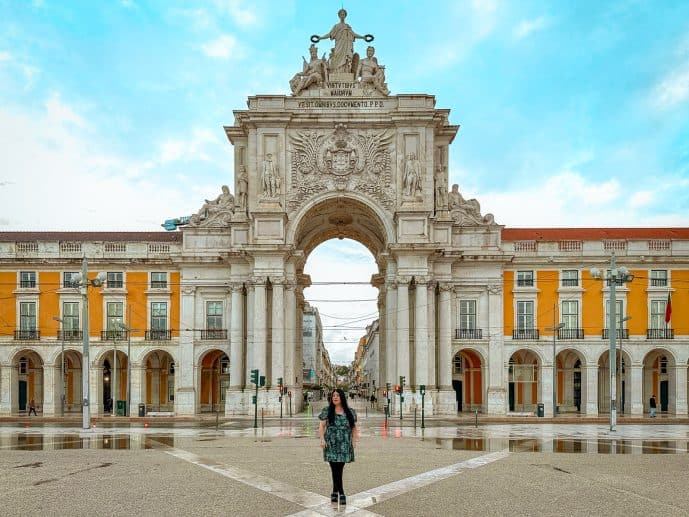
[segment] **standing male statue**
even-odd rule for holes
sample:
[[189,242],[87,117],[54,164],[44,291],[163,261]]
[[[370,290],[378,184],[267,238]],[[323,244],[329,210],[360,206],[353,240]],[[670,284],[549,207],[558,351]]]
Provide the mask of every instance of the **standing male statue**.
[[409,153],[405,164],[405,168],[403,180],[403,189],[405,196],[412,197],[421,191],[421,183],[420,164],[415,153]]
[[277,175],[277,169],[272,159],[272,154],[267,152],[266,158],[263,162],[262,178],[263,190],[264,196],[272,198],[277,196],[279,192],[279,181]]
[[354,54],[353,45],[355,39],[363,39],[367,42],[373,41],[374,37],[369,34],[363,36],[354,32],[349,24],[344,22],[348,12],[344,9],[339,9],[338,14],[340,22],[333,26],[329,33],[322,36],[312,35],[310,39],[314,44],[324,39],[330,39],[335,40],[335,46],[331,52],[328,64],[328,70],[332,73],[355,73],[358,65],[358,54]]

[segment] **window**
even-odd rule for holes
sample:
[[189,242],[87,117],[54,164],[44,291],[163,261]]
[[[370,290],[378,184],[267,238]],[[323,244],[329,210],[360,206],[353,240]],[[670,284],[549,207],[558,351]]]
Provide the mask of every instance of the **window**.
[[668,362],[666,356],[662,356],[659,361],[660,365],[660,373],[663,374],[667,374],[667,366]]
[[78,288],[80,283],[75,280],[78,277],[79,273],[77,272],[63,272],[63,288]]
[[460,374],[462,374],[462,358],[459,354],[454,357],[453,366],[453,373]]
[[460,300],[460,329],[472,330],[476,328],[476,300]]
[[223,303],[218,301],[208,301],[206,304],[206,328],[209,330],[218,330],[223,328],[222,314],[223,310]]
[[[622,320],[624,312],[623,311],[623,300],[616,300],[616,317],[617,319],[616,324],[616,328],[622,328]],[[609,327],[610,319],[610,301],[606,299],[606,306],[604,326],[607,328]]]
[[63,314],[62,318],[63,320],[62,324],[63,330],[67,333],[71,331],[79,330],[79,302],[63,302]]
[[19,374],[22,375],[27,375],[29,372],[29,366],[27,358],[23,357],[21,357],[19,361]]
[[151,289],[165,289],[168,287],[167,278],[167,272],[151,272]]
[[123,280],[124,276],[123,272],[107,272],[107,279],[106,288],[123,288]]
[[225,356],[221,359],[220,364],[221,369],[220,373],[223,374],[229,374],[230,372],[230,363],[229,359]]
[[108,302],[106,307],[107,313],[106,330],[111,331],[122,331],[120,325],[123,321],[124,307],[124,302]]
[[578,274],[578,270],[564,270],[561,277],[562,279],[562,287],[576,287],[579,285]]
[[168,371],[169,375],[174,375],[175,373],[175,363],[171,361],[168,366]]
[[517,301],[517,330],[529,330],[534,328],[534,301]]
[[651,282],[650,286],[657,287],[666,287],[668,284],[668,277],[667,270],[651,270],[650,278]]
[[20,274],[20,288],[36,288],[36,272],[32,271],[21,271]]
[[569,329],[574,329],[578,328],[579,316],[578,311],[579,301],[569,301],[563,301],[561,311],[562,309],[562,317],[561,321],[565,324],[564,328]]
[[667,301],[665,300],[651,300],[650,307],[650,329],[663,329],[666,327],[665,320],[666,305]]
[[517,271],[517,287],[534,287],[534,278],[533,271]]
[[156,331],[162,331],[167,330],[167,302],[151,302],[151,330]]
[[20,302],[20,331],[36,331],[36,302]]

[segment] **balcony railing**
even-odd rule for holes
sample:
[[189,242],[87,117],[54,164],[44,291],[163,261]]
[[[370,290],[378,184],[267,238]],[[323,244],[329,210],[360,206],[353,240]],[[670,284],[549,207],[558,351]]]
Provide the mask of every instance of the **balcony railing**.
[[656,287],[667,287],[667,278],[651,278],[651,286]]
[[584,329],[580,328],[563,328],[558,330],[558,339],[562,340],[573,339],[584,339]]
[[578,278],[566,278],[562,279],[562,286],[565,287],[577,287],[579,286],[579,282]]
[[512,338],[516,340],[539,340],[539,330],[534,328],[530,329],[514,329]]
[[171,340],[171,330],[147,330],[145,333],[145,340],[153,340],[157,341],[164,340]]
[[79,341],[83,339],[83,331],[76,329],[67,329],[65,330],[58,330],[57,336],[58,340],[71,341]]
[[[629,339],[629,331],[628,327],[623,329],[617,329],[616,331],[616,335],[617,339],[620,339],[620,333],[621,335],[621,339]],[[609,339],[609,329],[606,328],[602,330],[602,339]]]
[[227,329],[201,329],[201,339],[208,340],[218,340],[227,339]]
[[482,339],[482,329],[465,329],[459,328],[455,330],[455,339]]
[[14,340],[36,340],[40,339],[40,330],[14,330]]
[[122,341],[127,339],[128,335],[127,331],[123,330],[105,330],[101,332],[101,340],[114,341]]
[[659,329],[647,329],[647,339],[674,339],[674,329],[668,328],[663,328]]

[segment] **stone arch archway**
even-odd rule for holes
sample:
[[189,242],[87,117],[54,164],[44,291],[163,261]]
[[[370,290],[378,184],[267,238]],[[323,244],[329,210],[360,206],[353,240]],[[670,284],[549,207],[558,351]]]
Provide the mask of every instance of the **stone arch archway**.
[[585,411],[585,402],[587,398],[587,379],[586,358],[582,352],[573,348],[567,348],[559,352],[556,357],[556,380],[557,386],[556,393],[557,395],[556,404],[558,408],[558,413],[570,413],[574,412],[579,413]]
[[512,412],[535,412],[538,401],[542,399],[542,390],[541,373],[542,361],[540,357],[534,350],[526,349],[521,349],[514,352],[511,356],[508,362],[508,409]]
[[[12,368],[11,373],[14,378],[11,383],[12,387],[12,412],[29,412],[29,401],[34,400],[37,412],[41,412],[53,413],[52,398],[46,397],[46,372],[48,376],[53,372],[44,367],[44,359],[38,351],[31,349],[24,349],[15,353],[12,360]],[[52,379],[48,379],[47,387],[52,385]],[[49,402],[49,408],[44,407],[46,402]]]
[[148,352],[143,358],[142,363],[144,378],[144,384],[142,392],[142,400],[146,405],[146,412],[169,412],[173,411],[175,402],[175,385],[176,369],[174,360],[172,356],[167,350],[155,349]]
[[662,348],[654,348],[645,354],[642,364],[643,369],[642,380],[642,397],[644,412],[650,412],[650,397],[655,394],[658,412],[677,413],[677,360],[675,356],[670,350]]
[[457,396],[457,412],[472,412],[475,410],[484,410],[485,374],[484,376],[485,362],[481,353],[474,349],[468,348],[462,348],[456,352],[453,358],[452,375],[452,384]]
[[226,392],[230,385],[230,359],[226,352],[222,350],[213,348],[206,351],[200,356],[198,364],[199,392],[199,412],[225,412]]

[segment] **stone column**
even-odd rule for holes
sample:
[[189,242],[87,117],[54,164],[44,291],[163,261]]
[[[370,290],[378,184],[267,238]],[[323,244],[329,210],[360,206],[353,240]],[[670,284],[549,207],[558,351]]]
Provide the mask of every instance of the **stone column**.
[[18,370],[16,365],[4,363],[0,365],[0,415],[7,416],[12,415],[16,415],[18,410]]
[[397,340],[396,344],[397,354],[397,374],[393,382],[398,385],[400,376],[406,377],[406,382],[410,382],[409,331],[410,333],[409,322],[409,277],[398,277],[397,296]]
[[428,344],[427,348],[428,374],[427,380],[428,382],[427,391],[438,385],[438,380],[436,374],[436,325],[435,292],[436,282],[432,281],[427,284],[427,328]]
[[285,369],[284,332],[285,328],[284,307],[284,292],[283,287],[284,283],[284,279],[276,279],[272,286],[272,356],[271,360],[272,368],[272,380],[271,385],[276,389],[278,385],[277,379],[282,377],[284,383]]
[[415,292],[415,327],[414,331],[415,353],[415,362],[414,385],[418,386],[421,384],[428,385],[428,356],[429,352],[428,333],[428,309],[427,284],[424,282],[417,282]]
[[[549,367],[546,366],[540,369],[541,399],[544,404],[544,413],[545,417],[553,417],[553,394],[554,372],[554,364]],[[525,389],[531,389],[531,385],[526,385]],[[526,401],[525,392],[524,394],[524,396]]]
[[60,413],[60,391],[55,389],[57,384],[59,387],[59,368],[47,365],[43,369],[43,391],[42,412],[44,416],[53,416]]
[[[503,381],[504,369],[504,336],[502,331],[504,327],[503,310],[502,287],[499,283],[488,286],[488,323],[489,347],[488,356],[489,378],[487,394],[488,400],[488,414],[505,414],[507,407],[506,387]],[[552,401],[552,384],[550,390],[550,398]],[[552,402],[551,402],[550,410],[552,414]]]
[[386,353],[386,373],[385,382],[392,385],[396,384],[395,377],[397,370],[397,334],[396,330],[397,314],[397,286],[395,282],[390,281],[386,283],[386,322],[385,327],[386,335],[385,339]]
[[[94,415],[102,415],[104,411],[103,396],[103,366],[93,366],[93,363],[90,368],[89,390],[90,394],[89,400],[90,406],[90,414],[93,418]],[[95,353],[90,356],[95,357]]]
[[[668,409],[676,415],[682,415],[686,416],[688,412],[687,401],[687,365],[680,365],[678,366],[674,366],[674,383],[675,391],[674,400],[670,400],[675,404]],[[669,365],[667,370],[671,372]]]
[[242,369],[244,361],[243,354],[243,328],[244,316],[243,293],[243,288],[241,284],[233,284],[231,292],[230,353],[230,389],[241,389],[244,385],[244,379],[242,373]]
[[284,289],[285,323],[285,355],[284,378],[285,384],[289,389],[295,385],[296,369],[296,334],[301,331],[301,327],[298,323],[297,318],[295,291],[295,286],[294,282],[287,282]]
[[587,416],[594,417],[598,416],[598,368],[597,364],[592,364],[588,365],[582,365],[581,368],[584,372],[584,381],[583,406],[583,413]]
[[194,369],[194,350],[193,329],[197,327],[195,309],[196,287],[190,285],[182,286],[180,322],[185,322],[184,328],[180,328],[179,347],[179,367],[176,372],[175,415],[192,415],[196,413],[196,395]]
[[266,374],[267,336],[266,328],[267,320],[267,307],[265,277],[257,280],[254,286],[254,316],[252,356],[252,364],[250,369],[259,369],[259,376]]
[[452,348],[451,344],[452,334],[452,317],[451,298],[452,286],[446,282],[439,284],[440,293],[438,313],[439,323],[439,357],[438,361],[439,383],[441,390],[452,390]]
[[133,417],[138,415],[138,405],[141,403],[146,403],[145,396],[146,385],[145,380],[145,370],[140,363],[136,363],[132,361],[131,368],[131,409],[130,413]]
[[631,364],[631,378],[629,381],[631,384],[631,415],[643,415],[644,410],[643,393],[643,364]]
[[254,301],[255,287],[253,281],[247,283],[247,311],[246,320],[247,324],[246,343],[245,379],[245,387],[250,388],[253,386],[250,382],[250,371],[253,367],[254,345],[254,316],[255,312]]

